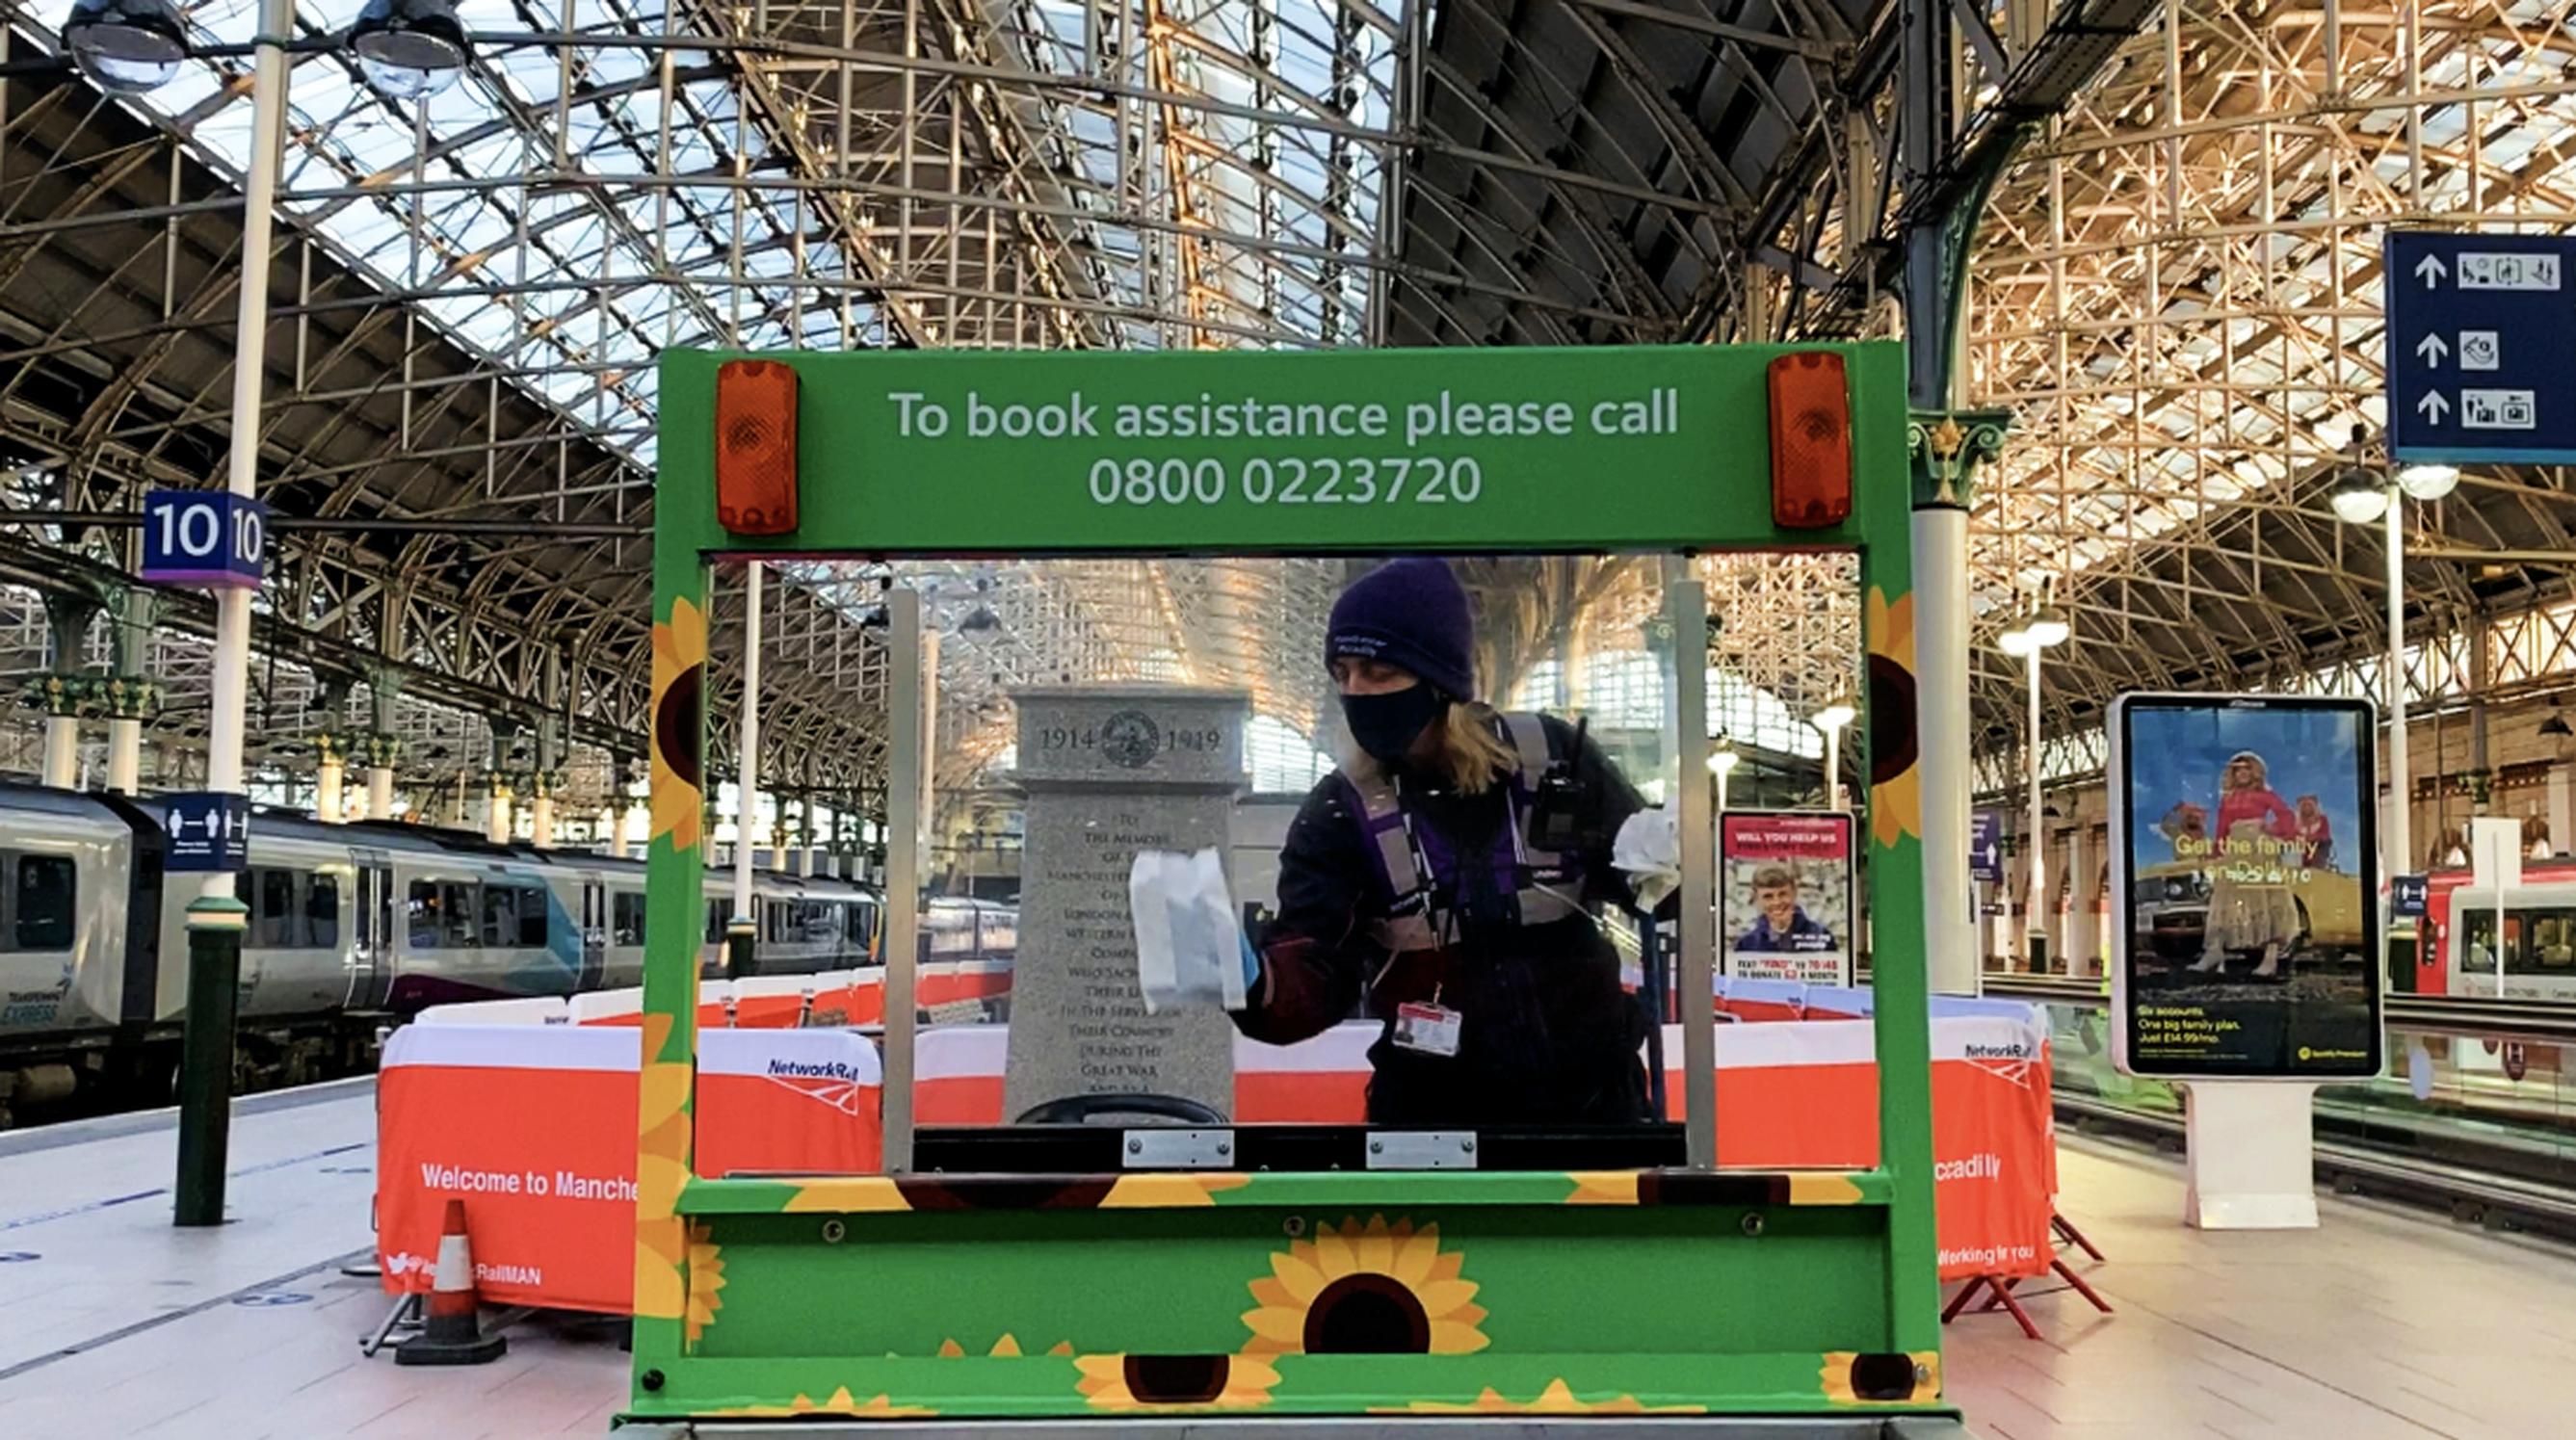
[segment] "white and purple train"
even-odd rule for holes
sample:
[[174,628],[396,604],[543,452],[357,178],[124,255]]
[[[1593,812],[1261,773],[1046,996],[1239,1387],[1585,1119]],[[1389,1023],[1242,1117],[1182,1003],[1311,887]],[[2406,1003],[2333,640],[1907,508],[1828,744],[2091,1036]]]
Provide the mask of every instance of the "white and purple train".
[[[299,1082],[369,1067],[378,1030],[429,1005],[466,999],[567,994],[639,983],[644,961],[645,864],[589,852],[492,843],[466,832],[376,821],[331,826],[290,814],[256,814],[237,893],[250,909],[239,989],[240,1088]],[[165,818],[161,802],[0,783],[0,1119],[81,1096],[87,1106],[168,1103],[189,976],[183,910],[196,891],[192,876],[164,876]],[[876,890],[836,879],[764,872],[755,875],[755,974],[804,973],[876,964],[883,900]],[[1016,954],[1016,912],[984,901],[935,900],[923,916],[923,951],[938,958],[1008,960]],[[725,974],[724,929],[733,909],[729,873],[708,873],[702,971]]]

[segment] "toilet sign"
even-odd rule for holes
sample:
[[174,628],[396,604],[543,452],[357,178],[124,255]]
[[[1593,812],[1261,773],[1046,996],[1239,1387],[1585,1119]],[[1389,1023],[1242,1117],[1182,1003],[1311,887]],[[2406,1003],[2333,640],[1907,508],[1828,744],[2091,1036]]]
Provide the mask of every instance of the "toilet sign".
[[259,502],[224,491],[167,489],[149,492],[145,501],[142,579],[149,584],[256,590],[263,581],[267,507]]

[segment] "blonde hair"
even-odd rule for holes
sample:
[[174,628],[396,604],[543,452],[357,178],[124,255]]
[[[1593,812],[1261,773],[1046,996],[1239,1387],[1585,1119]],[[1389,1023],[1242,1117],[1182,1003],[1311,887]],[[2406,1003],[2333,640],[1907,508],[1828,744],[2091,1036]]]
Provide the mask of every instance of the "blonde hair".
[[[1517,750],[1498,735],[1499,717],[1493,708],[1480,702],[1461,700],[1449,705],[1436,725],[1436,752],[1425,764],[1463,794],[1482,794],[1518,770],[1521,761]],[[1346,773],[1366,778],[1381,777],[1384,767],[1373,757],[1354,745],[1347,747],[1341,766]]]

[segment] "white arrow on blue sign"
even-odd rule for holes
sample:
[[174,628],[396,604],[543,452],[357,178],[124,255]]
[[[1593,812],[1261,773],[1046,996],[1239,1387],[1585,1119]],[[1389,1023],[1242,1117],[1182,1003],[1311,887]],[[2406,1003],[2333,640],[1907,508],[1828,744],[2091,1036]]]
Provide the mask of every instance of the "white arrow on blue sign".
[[2383,256],[2386,300],[2385,352],[2390,452],[2398,462],[2576,463],[2576,287],[2566,283],[2576,254],[2576,237],[2389,231]]

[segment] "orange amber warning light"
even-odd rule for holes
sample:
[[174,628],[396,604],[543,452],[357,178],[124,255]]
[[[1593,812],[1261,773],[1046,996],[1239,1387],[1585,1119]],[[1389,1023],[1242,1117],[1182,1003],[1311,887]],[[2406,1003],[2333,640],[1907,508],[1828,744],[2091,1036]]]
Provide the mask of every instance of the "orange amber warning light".
[[778,361],[739,359],[722,363],[717,374],[715,475],[718,518],[726,531],[737,535],[776,536],[792,533],[798,526],[797,438],[798,377],[793,367]]
[[1853,476],[1849,397],[1843,356],[1833,351],[1801,351],[1782,355],[1769,362],[1768,377],[1774,524],[1785,529],[1829,528],[1848,519],[1852,506]]

